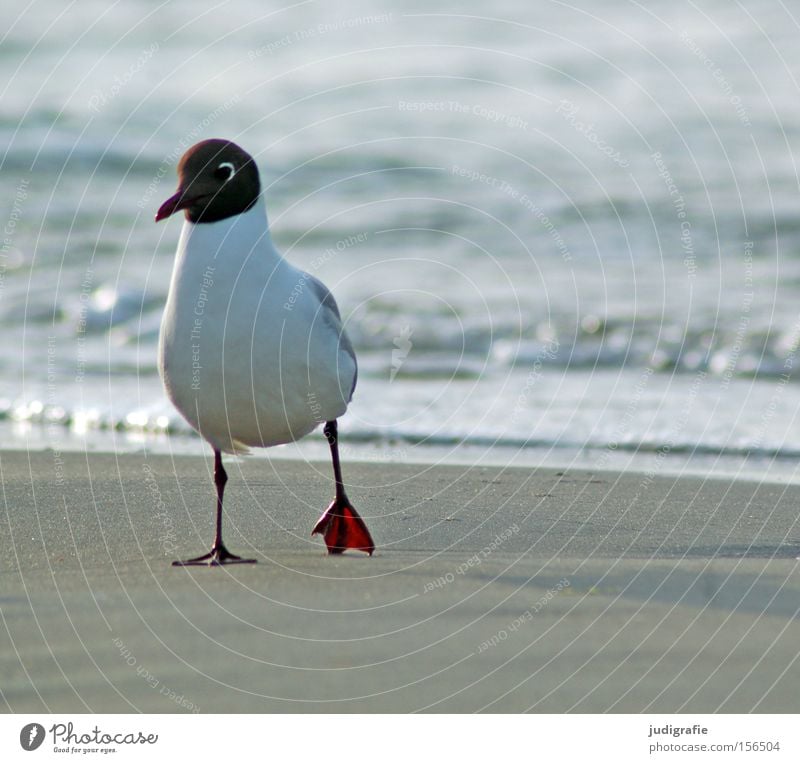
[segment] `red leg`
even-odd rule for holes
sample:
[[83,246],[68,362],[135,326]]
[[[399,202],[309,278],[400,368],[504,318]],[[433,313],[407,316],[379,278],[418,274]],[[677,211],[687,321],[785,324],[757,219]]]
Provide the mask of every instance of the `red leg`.
[[344,491],[338,450],[338,429],[336,420],[325,423],[324,433],[330,445],[336,486],[336,496],[315,525],[312,534],[323,534],[329,554],[339,554],[348,549],[362,550],[372,556],[375,546],[366,525],[347,497]]
[[210,552],[201,556],[183,561],[174,561],[172,566],[218,566],[228,564],[249,564],[256,563],[256,559],[244,559],[229,552],[222,541],[222,510],[224,490],[227,479],[227,475],[222,464],[221,454],[219,450],[214,450],[215,457],[214,476],[217,495],[216,509],[217,513],[217,523],[214,543]]

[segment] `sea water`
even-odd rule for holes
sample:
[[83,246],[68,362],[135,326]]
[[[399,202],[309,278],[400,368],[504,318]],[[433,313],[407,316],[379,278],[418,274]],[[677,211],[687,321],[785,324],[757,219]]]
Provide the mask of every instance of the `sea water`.
[[746,4],[674,2],[471,2],[431,6],[423,2],[304,3],[265,7],[262,3],[72,4],[45,0],[8,11],[0,49],[3,74],[0,119],[0,318],[0,416],[5,447],[201,447],[164,397],[156,368],[156,345],[181,220],[153,224],[155,209],[175,190],[175,165],[186,147],[208,137],[232,138],[257,157],[273,236],[286,257],[329,285],[335,294],[361,363],[358,389],[341,431],[356,455],[393,460],[472,456],[508,462],[569,458],[591,467],[618,466],[643,452],[653,469],[676,463],[732,464],[751,475],[776,469],[792,478],[800,444],[797,350],[800,339],[800,194],[793,150],[800,136],[798,19],[789,7],[760,0]]

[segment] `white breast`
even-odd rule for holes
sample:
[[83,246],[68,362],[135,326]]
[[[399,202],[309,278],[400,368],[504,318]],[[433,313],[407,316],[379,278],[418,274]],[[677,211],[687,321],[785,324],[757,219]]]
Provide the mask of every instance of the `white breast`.
[[260,202],[245,213],[215,223],[195,224],[184,221],[161,330],[159,353],[159,368],[168,396],[187,421],[216,448],[230,453],[245,450],[250,446],[269,446],[298,439],[325,421],[341,417],[349,402],[356,373],[356,362],[333,308],[323,303],[309,276],[293,267],[277,253],[270,238],[264,206]]

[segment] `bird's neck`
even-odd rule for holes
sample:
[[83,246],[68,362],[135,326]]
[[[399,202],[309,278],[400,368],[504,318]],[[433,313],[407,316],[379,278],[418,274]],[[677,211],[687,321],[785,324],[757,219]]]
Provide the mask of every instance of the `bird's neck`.
[[193,223],[185,219],[178,247],[178,255],[189,257],[195,266],[201,265],[200,259],[209,261],[205,264],[211,265],[215,262],[224,263],[229,266],[244,262],[252,257],[276,259],[281,259],[271,240],[264,201],[260,199],[250,209],[242,213],[211,223]]

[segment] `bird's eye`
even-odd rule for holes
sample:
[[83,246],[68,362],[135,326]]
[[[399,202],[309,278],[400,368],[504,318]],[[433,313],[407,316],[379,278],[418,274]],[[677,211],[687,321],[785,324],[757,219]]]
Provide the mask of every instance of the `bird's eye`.
[[215,178],[225,181],[231,178],[235,173],[235,168],[233,164],[229,162],[223,162],[215,169],[214,174]]

